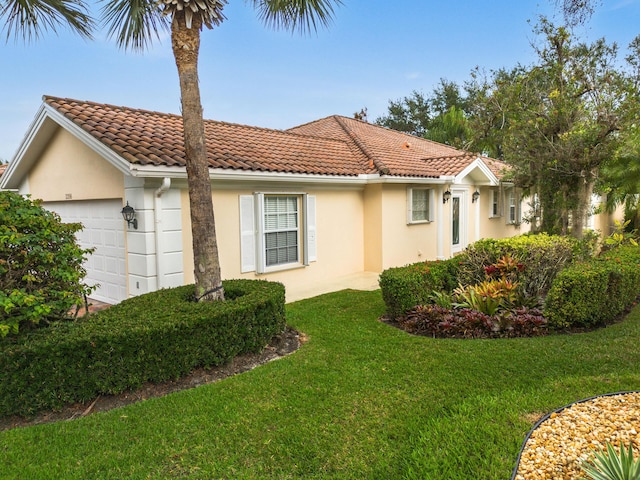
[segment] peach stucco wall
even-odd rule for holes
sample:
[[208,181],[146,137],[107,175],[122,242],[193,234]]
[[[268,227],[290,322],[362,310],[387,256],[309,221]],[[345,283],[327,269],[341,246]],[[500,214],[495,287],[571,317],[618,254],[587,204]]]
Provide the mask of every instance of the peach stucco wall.
[[[362,189],[321,189],[305,188],[303,192],[316,197],[316,214],[317,260],[308,266],[264,274],[248,273],[241,273],[240,252],[240,224],[239,195],[251,195],[254,191],[283,193],[286,189],[228,190],[216,189],[214,184],[213,198],[217,236],[222,275],[224,279],[237,278],[257,278],[282,282],[286,284],[293,282],[316,282],[364,271]],[[184,275],[186,283],[194,282],[192,241],[187,190],[182,190]]]
[[437,255],[437,217],[435,222],[416,224],[407,224],[407,186],[402,184],[392,184],[383,186],[381,191],[382,215],[382,269],[428,260],[434,260]]
[[124,178],[123,174],[84,144],[65,130],[60,128],[53,136],[40,157],[38,162],[31,170],[28,177],[29,191],[34,198],[39,198],[45,201],[83,200],[97,199],[124,198]]
[[[529,232],[530,228],[529,224],[523,222],[518,226],[506,223],[506,216],[491,217],[492,199],[492,188],[482,188],[479,190],[481,195],[479,200],[480,204],[479,210],[480,220],[480,238],[505,238],[523,234]],[[521,205],[522,217],[524,218],[528,213],[528,205],[525,198]]]

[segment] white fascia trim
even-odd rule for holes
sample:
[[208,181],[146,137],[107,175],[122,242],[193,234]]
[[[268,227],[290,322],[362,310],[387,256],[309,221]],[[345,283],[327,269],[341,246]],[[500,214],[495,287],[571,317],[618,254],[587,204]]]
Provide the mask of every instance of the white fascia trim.
[[47,104],[43,104],[44,115],[49,117],[109,162],[122,173],[132,175],[131,171],[133,166],[130,162],[124,159],[108,147],[52,107]]
[[482,161],[481,157],[478,157],[466,167],[460,173],[455,176],[454,184],[460,184],[464,178],[470,174],[473,170],[478,169],[487,177],[488,184],[491,186],[495,186],[499,185],[499,180],[486,164]]
[[381,176],[373,174],[375,175],[367,175],[368,181],[367,183],[376,184],[384,183],[393,184],[414,184],[437,185],[442,185],[449,184],[454,182],[455,177],[451,176],[429,177],[392,176]]
[[46,117],[43,106],[41,105],[23,138],[3,175],[0,178],[0,190],[4,190],[20,164],[27,150],[43,123]]

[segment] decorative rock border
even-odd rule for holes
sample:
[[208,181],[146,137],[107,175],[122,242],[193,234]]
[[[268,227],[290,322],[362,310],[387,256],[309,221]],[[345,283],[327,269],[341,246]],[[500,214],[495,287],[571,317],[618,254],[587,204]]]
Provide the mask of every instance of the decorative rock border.
[[591,453],[609,442],[615,445],[633,443],[635,451],[640,450],[640,391],[625,391],[586,398],[560,408],[542,417],[526,435],[510,480],[549,480],[553,479],[576,480],[585,477],[581,467],[581,462],[590,457]]

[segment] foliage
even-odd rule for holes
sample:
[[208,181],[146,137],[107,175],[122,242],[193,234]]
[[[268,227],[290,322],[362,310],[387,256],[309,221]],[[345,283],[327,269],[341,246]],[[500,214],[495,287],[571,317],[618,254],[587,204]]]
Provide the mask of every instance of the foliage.
[[640,247],[632,246],[624,246],[607,251],[600,256],[588,261],[575,263],[562,271],[556,276],[545,300],[544,314],[549,319],[549,325],[553,328],[580,327],[591,327],[606,324],[622,314],[637,298],[640,291]]
[[386,314],[389,318],[394,319],[402,315],[416,305],[428,303],[434,291],[441,292],[451,292],[457,284],[457,277],[458,267],[465,256],[461,255],[444,261],[421,262],[401,267],[390,268],[380,274],[379,283],[384,301],[387,306]]
[[74,234],[83,227],[79,224],[64,224],[58,215],[43,208],[40,202],[31,200],[13,192],[1,191],[0,196],[0,337],[17,333],[22,329],[35,327],[39,324],[64,318],[73,306],[82,303],[83,297],[94,289],[81,283],[86,273],[82,264],[91,250],[79,248]]
[[44,31],[49,30],[56,32],[57,27],[62,26],[68,27],[74,32],[87,39],[91,39],[91,33],[94,27],[94,20],[90,17],[88,5],[81,0],[36,0],[28,2],[17,1],[4,1],[0,6],[0,24],[7,32],[7,40],[12,36],[19,37],[27,41],[33,38],[37,39]]
[[488,314],[477,308],[465,308],[451,309],[433,305],[420,305],[411,310],[403,317],[398,320],[399,324],[408,332],[414,334],[442,338],[505,338],[538,336],[547,334],[547,321],[539,310],[522,307],[503,314],[494,313]]
[[589,462],[583,462],[581,466],[588,477],[594,480],[640,480],[640,458],[634,461],[633,449],[633,445],[631,441],[628,446],[628,450],[620,446],[618,453],[610,443],[606,442],[606,452],[602,449],[595,453],[595,457]]
[[281,284],[263,281],[236,280],[224,282],[227,295],[226,302],[193,302],[194,285],[158,291],[126,300],[110,308],[73,323],[65,323],[38,330],[16,338],[5,338],[0,345],[0,416],[12,414],[29,415],[44,409],[58,408],[69,402],[85,402],[100,394],[116,393],[139,387],[145,382],[160,382],[181,377],[197,367],[224,364],[240,353],[260,351],[273,336],[283,331],[285,325],[284,302],[284,288]]
[[375,122],[385,127],[423,137],[459,148],[465,149],[471,147],[471,131],[468,124],[466,109],[467,103],[457,83],[441,79],[439,85],[435,87],[431,95],[427,96],[420,92],[414,90],[411,95],[395,101],[389,101],[388,114],[377,118]]
[[534,31],[542,38],[542,44],[535,49],[539,60],[531,67],[518,66],[511,72],[503,75],[512,81],[504,82],[498,77],[483,97],[485,118],[493,125],[496,117],[503,118],[502,143],[504,158],[513,168],[513,178],[517,185],[526,188],[537,198],[542,212],[540,224],[532,224],[533,229],[552,233],[571,233],[580,239],[586,217],[591,213],[588,209],[591,197],[601,166],[614,157],[623,137],[618,132],[625,129],[635,121],[631,112],[636,111],[637,93],[632,71],[628,72],[618,67],[618,53],[616,45],[607,44],[603,38],[590,44],[576,42],[570,31],[563,27],[557,27],[542,17]]
[[[523,235],[501,239],[486,239],[480,240],[467,247],[464,258],[460,265],[458,281],[463,285],[472,285],[480,283],[485,280],[487,274],[501,276],[503,271],[511,281],[517,281],[520,285],[524,296],[539,300],[543,299],[549,289],[554,278],[563,267],[571,262],[575,254],[577,241],[565,237],[542,234],[535,235]],[[497,264],[501,258],[505,264],[500,267],[492,266]]]
[[636,239],[637,234],[636,230],[628,231],[627,228],[631,223],[630,219],[623,222],[616,220],[614,230],[608,237],[604,239],[604,245],[610,248],[626,245],[638,246]]

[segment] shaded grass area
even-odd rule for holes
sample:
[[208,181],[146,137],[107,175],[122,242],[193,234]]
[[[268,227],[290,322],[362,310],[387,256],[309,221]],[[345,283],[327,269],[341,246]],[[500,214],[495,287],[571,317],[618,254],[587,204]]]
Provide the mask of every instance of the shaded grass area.
[[379,292],[342,291],[287,305],[287,322],[308,335],[309,341],[296,353],[233,378],[74,421],[0,432],[1,478],[228,478],[238,479],[293,478],[508,479],[522,441],[538,416],[571,402],[600,393],[640,389],[640,308],[636,308],[623,323],[585,334],[502,340],[451,340],[414,337],[376,320],[385,311]]

